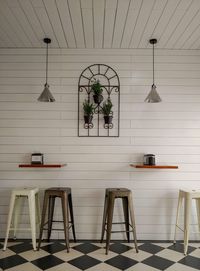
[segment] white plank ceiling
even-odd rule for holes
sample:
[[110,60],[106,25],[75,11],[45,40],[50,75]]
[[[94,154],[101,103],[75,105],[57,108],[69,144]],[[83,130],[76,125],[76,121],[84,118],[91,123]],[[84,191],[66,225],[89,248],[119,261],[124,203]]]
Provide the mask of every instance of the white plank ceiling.
[[44,46],[43,41],[43,37],[50,37],[52,41],[51,47],[58,48],[145,48],[149,47],[148,40],[153,37],[158,39],[157,48],[174,49],[200,49],[200,0],[0,0],[0,47],[5,48],[11,47],[34,48],[39,48]]

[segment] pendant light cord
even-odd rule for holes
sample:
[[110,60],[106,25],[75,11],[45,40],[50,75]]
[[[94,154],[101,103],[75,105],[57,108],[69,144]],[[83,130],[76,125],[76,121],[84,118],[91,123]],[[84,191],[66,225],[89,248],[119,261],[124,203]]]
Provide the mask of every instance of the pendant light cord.
[[47,85],[48,75],[48,44],[47,42],[46,53],[46,83]]
[[154,42],[153,44],[153,86],[154,84]]

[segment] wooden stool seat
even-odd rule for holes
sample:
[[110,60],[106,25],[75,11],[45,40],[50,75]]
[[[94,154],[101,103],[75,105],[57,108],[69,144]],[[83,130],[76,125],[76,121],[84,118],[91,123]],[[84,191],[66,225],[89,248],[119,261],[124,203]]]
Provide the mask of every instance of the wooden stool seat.
[[[29,212],[30,220],[30,228],[21,228],[18,230],[28,231],[26,230],[31,231],[32,237],[32,239],[33,249],[36,250],[36,223],[40,224],[40,208],[39,197],[38,192],[39,194],[39,189],[37,188],[20,188],[12,190],[10,202],[10,203],[7,226],[6,234],[3,251],[7,250],[6,249],[10,230],[14,231],[14,238],[16,238],[16,234],[18,229],[19,218],[21,206],[24,199],[28,199]],[[13,227],[11,227],[11,224],[13,224]]]
[[[41,241],[42,240],[43,230],[47,230],[48,232],[48,242],[49,242],[51,235],[52,230],[64,231],[67,252],[69,252],[69,230],[72,226],[72,230],[75,243],[76,241],[73,212],[72,197],[71,188],[65,187],[53,187],[46,190],[45,191],[41,222],[40,233],[38,245],[38,250],[40,249]],[[53,219],[54,210],[55,204],[55,200],[57,197],[61,199],[62,211],[63,219],[62,221],[54,220]],[[52,228],[53,221],[54,222],[61,222],[65,225],[63,229],[58,229]],[[48,205],[48,219],[45,223],[45,219],[47,208]],[[71,221],[69,221],[69,212],[70,214]],[[48,225],[47,229],[44,225]],[[68,213],[68,209],[69,207],[69,211]]]
[[[108,254],[111,236],[111,233],[124,232],[126,232],[128,243],[130,240],[130,232],[133,232],[133,237],[134,239],[136,252],[138,252],[137,240],[136,235],[136,231],[134,214],[132,198],[132,191],[128,189],[124,188],[107,188],[105,192],[104,212],[103,216],[102,231],[101,238],[101,242],[103,242],[105,230],[106,232],[106,254]],[[114,223],[112,222],[113,218],[114,208],[115,199],[118,199],[116,198],[120,198],[122,199],[124,215],[125,222],[120,222]],[[112,231],[112,224],[125,224],[125,231]],[[129,212],[130,214],[131,223],[129,223]],[[131,226],[131,231],[130,229]]]
[[[179,194],[176,219],[175,229],[174,240],[174,245],[176,242],[176,238],[177,228],[182,231],[184,232],[184,254],[187,255],[189,239],[190,224],[192,205],[192,200],[195,199],[196,201],[197,216],[198,220],[199,229],[200,231],[200,189],[195,190],[181,189],[180,191],[179,189]],[[179,218],[180,212],[182,205],[184,199],[184,229],[182,229],[179,225]]]

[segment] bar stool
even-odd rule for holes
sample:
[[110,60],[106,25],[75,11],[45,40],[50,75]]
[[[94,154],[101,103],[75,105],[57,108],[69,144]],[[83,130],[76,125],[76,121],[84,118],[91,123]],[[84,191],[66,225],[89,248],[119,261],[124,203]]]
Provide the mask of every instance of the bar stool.
[[[191,213],[192,205],[192,199],[195,199],[196,201],[197,214],[199,227],[200,230],[200,189],[196,190],[179,190],[179,194],[177,211],[175,228],[174,241],[174,245],[176,242],[176,238],[177,228],[182,231],[184,232],[184,254],[187,255],[189,238],[190,222]],[[178,223],[179,223],[179,216],[183,201],[184,198],[184,229],[181,228]]]
[[[106,254],[108,254],[111,236],[111,233],[124,232],[126,232],[128,242],[130,242],[130,232],[133,232],[133,236],[135,245],[136,252],[138,253],[138,250],[136,234],[136,230],[133,205],[132,196],[132,191],[125,188],[107,188],[105,192],[105,197],[104,210],[102,227],[101,242],[102,243],[104,238],[104,234],[106,230]],[[113,223],[114,204],[116,198],[120,198],[122,199],[124,215],[125,222],[121,222]],[[112,224],[125,224],[125,231],[111,231],[112,229]],[[129,212],[130,213],[131,225],[129,222]],[[132,228],[130,231],[130,227]]]
[[[67,252],[69,252],[69,228],[73,227],[72,228],[73,236],[75,243],[76,241],[74,222],[73,211],[72,199],[71,188],[61,187],[53,187],[55,188],[50,188],[46,190],[45,191],[41,222],[40,233],[38,245],[38,251],[40,248],[43,233],[43,229],[48,231],[48,243],[51,235],[51,231],[54,230],[64,231]],[[62,209],[63,220],[59,221],[53,220],[54,210],[55,204],[55,200],[57,197],[61,199]],[[63,222],[64,226],[64,229],[53,229],[52,227],[52,223],[55,222]],[[45,219],[47,208],[48,205],[48,219],[45,223]],[[69,217],[68,206],[69,208],[71,221],[69,221]],[[46,224],[48,224],[46,229],[45,226]]]
[[[9,233],[12,229],[14,232],[14,238],[16,238],[16,235],[18,228],[19,217],[22,200],[26,198],[28,199],[29,210],[30,220],[30,228],[20,228],[20,230],[30,230],[32,234],[32,241],[33,249],[36,250],[36,218],[39,225],[40,221],[40,206],[38,192],[39,192],[38,188],[23,188],[21,189],[16,189],[12,191],[11,195],[9,211],[8,218],[6,234],[3,250],[5,251],[6,250],[9,234]],[[10,226],[13,224],[13,227]]]

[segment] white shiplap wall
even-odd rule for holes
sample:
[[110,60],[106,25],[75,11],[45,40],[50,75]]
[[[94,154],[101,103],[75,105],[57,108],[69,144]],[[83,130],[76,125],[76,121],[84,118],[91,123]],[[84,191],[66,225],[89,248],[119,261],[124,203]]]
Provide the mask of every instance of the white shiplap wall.
[[[52,92],[56,99],[56,103],[38,103],[37,98],[43,89],[45,64],[44,49],[0,49],[0,210],[0,237],[4,237],[7,217],[10,192],[13,187],[29,186],[38,186],[41,190],[41,202],[43,189],[52,186],[72,186],[77,236],[80,239],[98,239],[100,235],[104,198],[104,189],[108,187],[125,187],[133,189],[138,239],[171,239],[173,233],[178,189],[183,186],[190,187],[200,187],[200,51],[156,50],[156,82],[158,91],[164,102],[157,104],[147,104],[143,102],[150,89],[152,73],[152,50],[147,50],[60,50],[54,49],[50,50],[49,82]],[[77,88],[78,78],[83,69],[93,63],[104,63],[113,67],[120,76],[121,88],[121,129],[119,138],[77,138]],[[31,152],[39,151],[45,154],[45,162],[49,163],[66,162],[68,167],[60,169],[19,169],[17,164],[29,162]],[[170,164],[179,166],[179,170],[145,170],[130,168],[128,164],[142,162],[143,153],[156,153],[157,164]],[[28,224],[28,208],[24,207],[22,224]],[[120,205],[115,211],[115,219],[122,218]],[[62,234],[54,233],[53,238],[62,238]],[[22,233],[19,237],[27,237],[30,235]],[[59,206],[55,215],[60,216]],[[116,239],[125,237],[116,234]]]

